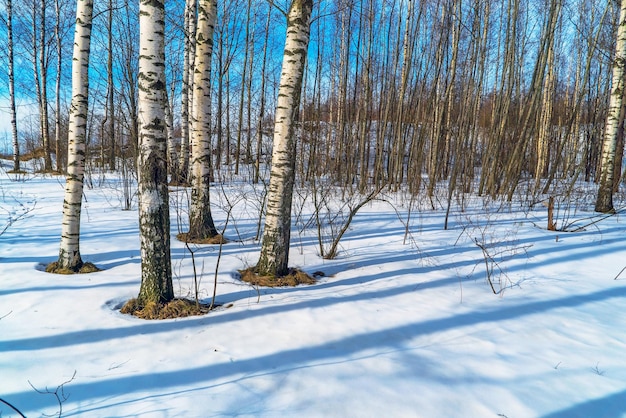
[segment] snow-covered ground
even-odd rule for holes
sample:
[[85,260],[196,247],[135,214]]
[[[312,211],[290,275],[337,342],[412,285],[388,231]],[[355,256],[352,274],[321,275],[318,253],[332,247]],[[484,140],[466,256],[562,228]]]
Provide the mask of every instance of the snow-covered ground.
[[[443,229],[445,210],[414,206],[411,219],[400,195],[363,207],[343,240],[337,260],[319,258],[315,225],[304,227],[312,211],[305,205],[292,234],[291,264],[309,272],[322,271],[326,274],[316,285],[293,288],[257,289],[237,280],[236,271],[257,262],[259,246],[255,240],[260,196],[248,185],[215,188],[214,215],[219,228],[226,222],[225,192],[235,207],[225,235],[233,240],[223,247],[217,279],[217,302],[225,306],[205,316],[163,321],[146,321],[119,314],[117,307],[139,291],[140,267],[137,212],[120,210],[121,189],[110,175],[101,187],[85,190],[81,243],[82,258],[104,269],[98,273],[70,276],[50,275],[41,270],[58,256],[64,179],[29,175],[24,182],[13,182],[3,171],[0,180],[0,232],[9,220],[15,220],[0,237],[0,397],[31,417],[60,413],[55,391],[62,398],[62,416],[101,417],[509,417],[626,417],[626,272],[614,279],[626,265],[626,226],[622,215],[611,216],[575,233],[545,231],[547,210],[541,204],[528,211],[521,204],[501,205],[474,197],[466,201],[465,211],[453,207],[448,231]],[[193,295],[192,258],[182,243],[171,240],[175,290],[180,297]],[[211,300],[218,250],[216,245],[194,247],[202,299]],[[583,225],[600,219],[583,200],[575,213],[561,208],[558,214]],[[184,192],[172,193],[172,236],[178,232]],[[486,267],[493,268],[491,277],[498,294],[494,296],[486,279]],[[2,418],[18,415],[0,402]]]

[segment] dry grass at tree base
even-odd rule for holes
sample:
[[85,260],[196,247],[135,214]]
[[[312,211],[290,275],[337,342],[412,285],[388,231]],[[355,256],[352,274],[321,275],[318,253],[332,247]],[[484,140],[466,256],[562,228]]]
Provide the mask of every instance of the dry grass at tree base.
[[[301,270],[292,268],[286,275],[277,277],[275,276],[265,276],[257,274],[255,266],[247,269],[239,271],[242,281],[258,286],[269,287],[283,287],[288,286],[292,287],[304,284],[312,285],[316,283],[316,279],[305,272]],[[313,276],[323,276],[322,273],[317,273]]]
[[211,307],[207,304],[197,303],[194,301],[186,299],[175,299],[164,304],[159,304],[151,301],[144,306],[139,305],[137,299],[131,299],[119,310],[123,314],[128,314],[142,319],[151,320],[157,320],[179,318],[203,315],[209,312]]
[[58,274],[70,275],[71,274],[85,274],[102,271],[92,263],[88,262],[82,264],[82,265],[77,271],[65,268],[60,268],[57,262],[52,262],[46,266],[45,271],[49,273]]
[[201,239],[188,239],[188,233],[180,233],[176,235],[177,239],[182,242],[198,244],[210,244],[214,245],[221,244],[225,244],[229,241],[221,235],[219,234],[212,237]]

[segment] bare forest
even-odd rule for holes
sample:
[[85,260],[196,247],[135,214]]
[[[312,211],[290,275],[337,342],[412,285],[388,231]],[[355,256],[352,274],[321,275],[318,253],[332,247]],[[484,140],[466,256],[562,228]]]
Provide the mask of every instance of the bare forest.
[[[310,39],[297,118],[297,178],[300,183],[320,182],[364,193],[383,187],[407,190],[430,199],[437,189],[446,189],[451,197],[470,192],[510,196],[519,190],[534,196],[565,190],[561,184],[598,180],[604,127],[608,110],[619,8],[618,2],[584,0],[416,1],[344,0],[316,2],[310,24]],[[213,179],[236,178],[251,182],[266,181],[279,81],[286,24],[284,12],[288,5],[259,0],[218,2],[210,75],[210,156]],[[42,156],[42,170],[67,171],[67,146],[73,36],[76,2],[65,0],[21,0],[12,4],[12,43],[19,154]],[[94,2],[86,144],[87,169],[136,170],[138,131],[138,2],[103,0]],[[170,169],[184,173],[188,163],[190,102],[193,83],[194,32],[196,15],[182,0],[165,1],[165,58],[167,109],[171,118],[172,153]],[[0,91],[4,104],[9,102],[8,48],[3,47]],[[7,0],[3,0],[1,36],[7,42]],[[9,156],[13,151],[7,130],[2,152]],[[616,161],[615,188],[620,178],[621,161]]]
[[367,0],[327,1],[295,0],[290,2],[186,0],[159,2],[36,0],[15,2],[4,0],[5,63],[7,86],[0,89],[9,104],[11,139],[5,141],[5,155],[13,159],[13,173],[20,174],[20,160],[34,161],[39,172],[67,174],[59,259],[49,271],[79,271],[83,266],[79,243],[83,186],[91,187],[111,172],[123,177],[125,210],[138,201],[144,267],[139,306],[145,305],[149,286],[155,303],[172,300],[168,187],[189,186],[189,229],[176,237],[184,242],[226,242],[216,229],[211,212],[210,188],[222,183],[239,182],[263,186],[258,235],[262,245],[258,264],[242,274],[273,279],[295,273],[288,265],[294,188],[310,189],[318,230],[334,220],[328,202],[343,202],[348,215],[319,246],[320,256],[334,259],[340,241],[359,209],[383,192],[406,192],[411,202],[420,201],[445,211],[445,230],[451,207],[472,194],[511,201],[515,195],[529,207],[543,202],[549,209],[548,229],[555,230],[554,205],[568,204],[579,197],[579,182],[599,183],[595,211],[614,213],[613,194],[619,191],[624,143],[624,65],[626,57],[626,5],[592,0],[401,1]]
[[615,314],[623,304],[623,248],[626,31],[626,0],[0,0],[0,354],[0,414],[99,413],[117,416],[293,416],[453,416],[467,410],[467,416],[617,416],[624,413],[623,318]]

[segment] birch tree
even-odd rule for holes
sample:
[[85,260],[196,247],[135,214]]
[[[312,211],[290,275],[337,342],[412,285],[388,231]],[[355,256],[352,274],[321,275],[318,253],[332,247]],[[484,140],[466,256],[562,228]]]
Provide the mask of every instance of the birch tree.
[[170,250],[170,224],[167,177],[166,121],[164,107],[165,90],[164,51],[164,33],[165,13],[163,0],[140,0],[139,26],[140,30],[139,71],[138,79],[139,87],[139,108],[138,112],[139,130],[138,177],[139,217],[141,256],[141,286],[137,302],[140,307],[150,303],[162,304],[173,299]]
[[272,162],[267,200],[267,211],[260,258],[255,270],[259,275],[278,277],[288,273],[288,261],[290,234],[292,197],[295,178],[295,117],[300,101],[302,83],[309,41],[311,16],[313,4],[313,0],[292,0],[287,17],[287,31],[275,117]]
[[614,172],[615,172],[614,163],[616,155],[618,134],[620,121],[620,115],[624,86],[624,68],[626,64],[626,0],[621,0],[619,20],[619,24],[617,30],[617,39],[612,72],[612,85],[610,97],[608,113],[606,119],[601,158],[601,170],[599,182],[599,187],[595,207],[595,211],[605,213],[614,212],[612,193],[613,195]]
[[13,28],[13,17],[12,0],[6,0],[7,26],[8,66],[8,76],[10,103],[10,117],[12,133],[13,155],[13,170],[16,174],[20,172],[20,152],[18,138],[15,93],[14,57]]
[[190,225],[185,241],[200,241],[218,235],[211,215],[209,186],[211,178],[211,60],[213,49],[213,38],[217,12],[216,0],[200,0],[198,10],[198,20],[195,44],[195,52],[191,124],[192,151]]
[[80,223],[85,163],[86,128],[87,124],[89,83],[88,73],[89,67],[91,36],[91,26],[93,11],[93,0],[77,0],[76,18],[72,66],[72,100],[70,108],[68,135],[68,158],[67,175],[63,208],[62,232],[57,271],[79,271],[83,264],[79,247]]

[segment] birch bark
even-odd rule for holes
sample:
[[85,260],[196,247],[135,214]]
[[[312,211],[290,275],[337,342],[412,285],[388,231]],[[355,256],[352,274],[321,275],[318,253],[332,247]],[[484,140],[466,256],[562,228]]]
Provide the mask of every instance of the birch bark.
[[170,225],[167,174],[166,125],[164,106],[165,89],[164,52],[165,6],[163,0],[140,0],[140,41],[138,82],[139,86],[139,109],[138,113],[139,129],[138,176],[139,216],[141,255],[141,284],[138,300],[139,307],[150,303],[166,303],[174,298],[171,273],[170,244]]
[[89,67],[91,32],[91,26],[93,11],[93,0],[77,0],[76,20],[73,53],[72,70],[72,100],[70,108],[68,132],[68,158],[67,175],[63,208],[62,230],[58,264],[58,269],[77,271],[81,268],[83,263],[81,258],[79,245],[80,223],[85,162],[86,127],[87,123],[89,82],[88,73]]
[[186,238],[187,241],[198,241],[215,236],[217,232],[211,215],[210,202],[211,160],[211,60],[213,49],[213,38],[217,12],[216,0],[200,0],[198,10],[198,21],[196,34],[191,123],[192,156],[191,171],[191,187],[190,228]]
[[622,93],[624,89],[624,68],[626,64],[626,0],[621,0],[619,23],[617,31],[617,40],[612,72],[612,85],[608,112],[605,127],[604,138],[601,157],[601,169],[598,193],[595,208],[596,212],[608,213],[614,211],[612,195],[613,193],[614,171],[614,163],[616,155],[617,145],[617,137],[619,129],[620,117],[620,113],[622,102]]
[[12,16],[13,18],[12,0],[7,0],[6,4],[7,20],[7,32],[8,54],[9,61],[8,66],[10,105],[10,114],[12,133],[13,155],[13,172],[20,173],[20,154],[18,138],[17,125],[15,94],[14,58],[13,29]]
[[292,0],[288,15],[287,31],[279,90],[276,108],[271,172],[267,201],[267,210],[260,257],[256,270],[259,275],[278,276],[288,274],[288,260],[291,222],[291,210],[295,171],[295,115],[300,103],[301,89],[309,41],[311,16],[313,4],[313,0]]

